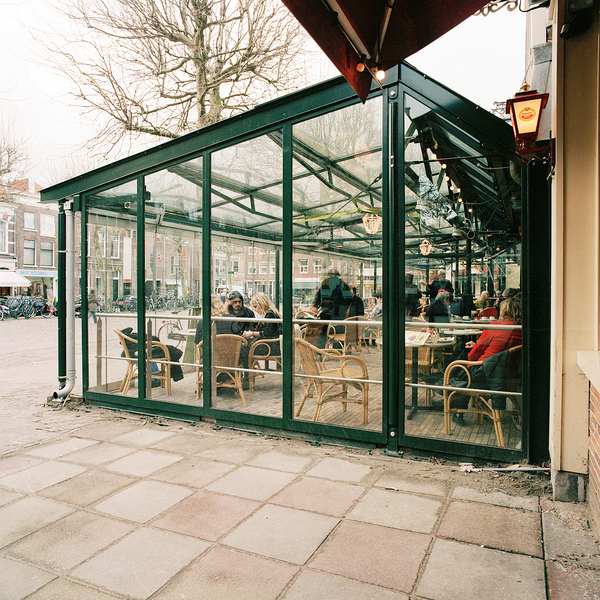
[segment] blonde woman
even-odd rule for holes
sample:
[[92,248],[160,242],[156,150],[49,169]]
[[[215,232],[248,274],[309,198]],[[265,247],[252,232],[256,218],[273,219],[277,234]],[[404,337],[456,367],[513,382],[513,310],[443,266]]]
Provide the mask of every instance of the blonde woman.
[[[225,306],[218,295],[212,293],[211,298],[211,316],[224,316],[226,312]],[[230,324],[226,321],[218,321],[216,324],[216,334],[231,333]],[[203,339],[203,319],[198,319],[194,341],[196,345]]]
[[[280,313],[267,295],[261,292],[253,296],[250,302],[250,306],[259,317],[267,319],[281,319]],[[280,323],[259,322],[257,325],[254,337],[264,339],[275,339],[280,337],[282,328]]]
[[482,310],[489,307],[490,305],[489,296],[489,292],[486,290],[481,293],[481,294],[479,298],[475,301],[475,305],[477,309]]

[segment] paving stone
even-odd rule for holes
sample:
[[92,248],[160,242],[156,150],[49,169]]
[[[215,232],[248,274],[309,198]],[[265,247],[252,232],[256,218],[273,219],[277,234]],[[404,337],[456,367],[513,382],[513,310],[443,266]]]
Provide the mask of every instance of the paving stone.
[[238,496],[255,500],[266,500],[297,478],[295,474],[281,472],[253,467],[240,467],[209,485],[205,489],[211,491]]
[[12,474],[0,479],[0,485],[9,489],[21,492],[30,493],[36,492],[52,485],[59,483],[84,472],[85,468],[81,466],[52,461],[46,462]]
[[318,477],[339,481],[352,482],[360,483],[371,471],[370,467],[345,460],[336,458],[325,458],[305,474],[309,476]]
[[111,473],[99,470],[89,470],[64,482],[50,487],[40,491],[39,495],[59,501],[77,505],[78,506],[86,506],[93,503],[118,490],[138,480],[136,479],[115,473]]
[[188,457],[164,469],[151,477],[154,479],[196,488],[201,488],[228,473],[235,468],[235,465],[196,457]]
[[100,512],[124,519],[128,519],[139,523],[143,523],[148,521],[193,493],[189,488],[161,482],[149,481],[141,481],[117,493],[96,505],[95,509]]
[[593,537],[586,532],[574,530],[568,526],[568,524],[554,515],[547,513],[542,513],[542,521],[545,555],[546,559],[554,559],[572,554],[595,555],[600,554],[600,545],[596,543]]
[[406,593],[410,593],[414,587],[420,567],[431,541],[431,536],[352,521],[344,521],[326,541],[308,566],[312,569],[323,571]]
[[215,444],[220,443],[220,437],[214,433],[200,431],[198,432],[188,432],[176,434],[159,442],[152,445],[153,449],[177,453],[177,454],[194,455],[206,449],[213,447]]
[[152,526],[211,541],[216,541],[245,519],[259,507],[260,503],[251,500],[204,491],[200,491],[185,499],[157,519],[152,522]]
[[241,552],[228,548],[217,546],[200,558],[173,583],[157,594],[153,600],[179,600],[187,598],[195,600],[275,600],[298,571],[298,567]]
[[416,592],[417,596],[435,600],[447,600],[457,598],[464,600],[504,600],[511,599],[546,600],[544,562],[539,559],[452,541],[436,539],[425,570]]
[[36,564],[41,567],[61,573],[65,573],[132,531],[134,525],[100,515],[81,511],[67,516],[43,529],[30,535],[22,541],[10,547],[7,551],[7,555],[19,560]]
[[76,435],[79,437],[102,441],[106,441],[126,434],[137,430],[141,427],[139,422],[116,421],[110,420],[89,425],[79,430]]
[[27,450],[25,453],[29,455],[43,458],[52,459],[57,458],[84,448],[98,444],[98,441],[94,440],[85,439],[74,437],[58,442],[35,447]]
[[541,537],[541,522],[539,513],[483,504],[476,504],[467,502],[453,501],[450,505],[437,532],[438,536],[445,537],[498,549],[540,557],[543,556]]
[[115,596],[107,594],[65,579],[57,578],[27,598],[27,600],[115,600]]
[[63,456],[61,460],[87,466],[97,466],[114,461],[135,452],[134,448],[116,444],[95,442],[95,445]]
[[439,499],[406,494],[372,487],[356,505],[346,518],[350,519],[400,529],[425,533],[431,533],[438,520],[442,503]]
[[5,546],[73,512],[72,508],[54,501],[35,497],[26,497],[0,508],[0,548]]
[[392,472],[383,474],[381,478],[374,484],[375,487],[391,489],[393,491],[399,491],[438,496],[445,496],[448,490],[444,485],[429,481],[423,480],[422,478],[417,481],[403,479],[400,474]]
[[461,486],[454,489],[452,496],[453,499],[469,500],[475,502],[480,502],[486,504],[491,504],[513,508],[517,508],[539,512],[539,498],[535,496],[519,497],[499,492],[484,493],[473,489]]
[[145,477],[169,466],[183,458],[181,455],[178,455],[151,450],[140,450],[134,453],[117,460],[105,466],[106,469],[127,475],[131,475],[141,477]]
[[0,489],[0,507],[24,496],[19,493],[7,490]]
[[404,600],[408,600],[408,596],[399,592],[345,578],[335,575],[308,570],[303,570],[280,600]]
[[572,568],[567,569],[559,563],[548,561],[546,564],[548,583],[548,596],[549,600],[600,600],[600,571],[588,569]]
[[0,557],[0,598],[3,600],[22,600],[55,578],[56,576],[31,566],[25,565],[15,561]]
[[165,531],[142,528],[134,532],[71,572],[70,576],[116,593],[128,595],[134,598],[146,599],[167,583],[173,576],[190,563],[210,546],[207,542]]
[[39,459],[27,456],[22,454],[18,454],[0,459],[0,478],[24,470],[42,463],[43,461]]
[[251,459],[259,453],[263,452],[265,448],[256,446],[254,443],[248,444],[247,442],[243,443],[235,443],[233,440],[228,442],[222,442],[215,446],[197,453],[198,456],[219,461],[232,463],[240,465]]
[[147,428],[140,428],[138,427],[128,433],[126,433],[110,439],[111,442],[119,444],[129,445],[137,447],[144,447],[153,444],[175,435],[175,433],[170,431],[163,431]]
[[293,483],[270,499],[269,503],[340,517],[344,516],[364,492],[365,488],[361,486],[309,477],[304,477],[298,481]]
[[279,506],[265,505],[232,532],[223,539],[221,543],[230,546],[265,556],[297,564],[304,564],[322,543],[339,521],[335,518]]
[[287,454],[275,450],[263,453],[255,457],[247,462],[248,465],[267,468],[294,473],[301,473],[312,461],[311,457],[297,455]]

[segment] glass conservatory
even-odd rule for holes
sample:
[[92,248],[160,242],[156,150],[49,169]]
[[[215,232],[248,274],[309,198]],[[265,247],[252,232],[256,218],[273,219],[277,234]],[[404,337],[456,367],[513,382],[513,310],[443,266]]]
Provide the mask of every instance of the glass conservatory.
[[[94,317],[83,321],[83,398],[96,405],[193,421],[208,418],[218,425],[380,446],[393,454],[408,448],[493,459],[526,460],[547,443],[549,308],[536,297],[535,288],[547,281],[549,254],[547,167],[523,163],[516,154],[509,124],[404,64],[391,71],[363,105],[343,80],[330,80],[42,191],[42,201],[60,202],[60,247],[68,257],[68,235],[74,236],[75,258],[71,269],[63,258],[59,265],[61,314],[59,381],[68,380],[69,306],[80,293],[85,314],[92,289],[99,301]],[[495,377],[484,359],[457,367],[487,335],[513,340],[495,355]],[[440,290],[443,297],[444,315],[432,309]],[[505,318],[506,295],[517,310]]]

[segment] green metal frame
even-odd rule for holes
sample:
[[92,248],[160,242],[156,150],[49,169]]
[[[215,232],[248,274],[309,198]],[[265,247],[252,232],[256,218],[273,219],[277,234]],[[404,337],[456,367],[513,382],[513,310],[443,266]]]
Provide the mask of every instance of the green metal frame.
[[[293,374],[290,366],[293,349],[292,303],[283,303],[283,352],[287,357],[283,375],[283,401],[281,418],[265,417],[211,408],[210,344],[203,345],[204,383],[206,391],[201,408],[155,401],[145,398],[146,380],[144,335],[139,339],[139,382],[137,399],[88,391],[87,318],[82,329],[84,346],[83,376],[85,397],[95,404],[149,414],[156,414],[193,421],[206,416],[225,423],[237,422],[241,426],[293,431],[310,435],[386,445],[389,452],[397,453],[402,446],[432,451],[502,460],[518,460],[529,457],[530,440],[535,437],[535,448],[542,447],[547,423],[530,424],[530,430],[523,430],[523,448],[519,451],[407,436],[404,431],[404,394],[394,397],[394,390],[404,389],[401,377],[404,367],[403,323],[389,316],[404,314],[403,296],[396,291],[403,287],[405,260],[408,249],[403,235],[405,214],[402,199],[406,188],[403,143],[404,93],[409,94],[490,147],[513,160],[518,160],[510,128],[498,119],[403,63],[399,68],[388,71],[383,91],[372,90],[372,97],[383,94],[382,182],[381,189],[383,224],[381,273],[385,274],[383,292],[387,318],[383,335],[385,350],[384,357],[383,406],[382,431],[375,432],[296,420],[293,416]],[[292,298],[293,212],[292,199],[293,127],[296,123],[355,104],[357,100],[349,86],[340,78],[273,101],[247,112],[42,191],[42,201],[61,201],[77,195],[82,215],[81,226],[82,262],[81,289],[86,291],[86,202],[96,194],[127,182],[137,180],[137,290],[144,290],[144,182],[146,176],[195,158],[202,159],[202,313],[210,315],[210,293],[212,282],[210,247],[213,233],[211,225],[211,156],[213,152],[263,135],[280,136],[283,155],[283,221],[281,273],[277,272],[277,295],[280,275],[283,282],[283,298]],[[528,367],[533,356],[545,354],[535,339],[526,348],[524,394],[529,390]],[[535,382],[539,395],[537,411],[545,404],[548,380]],[[145,302],[138,302],[138,331],[145,331]],[[204,339],[210,338],[210,319],[203,319]],[[538,227],[524,230],[524,237],[541,234]],[[541,252],[535,257],[544,261],[541,272],[550,271]],[[59,243],[64,231],[64,220],[59,219]],[[546,327],[545,318],[539,317],[535,327]],[[256,239],[270,240],[268,235],[257,234]],[[529,264],[529,256],[524,251],[524,263]],[[524,248],[531,250],[531,244],[526,242]],[[61,354],[58,365],[65,364]],[[526,316],[525,331],[530,327]],[[522,206],[528,206],[526,197]],[[84,293],[84,310],[87,304]]]

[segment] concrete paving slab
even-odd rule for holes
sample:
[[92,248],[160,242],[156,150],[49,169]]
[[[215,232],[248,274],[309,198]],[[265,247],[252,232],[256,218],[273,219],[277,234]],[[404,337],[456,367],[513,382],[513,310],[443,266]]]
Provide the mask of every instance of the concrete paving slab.
[[56,576],[31,566],[22,564],[16,561],[10,560],[6,558],[0,557],[0,598],[3,600],[21,600],[25,598],[54,579]]
[[467,500],[512,508],[519,508],[525,510],[530,510],[535,512],[539,512],[539,498],[535,496],[519,497],[500,492],[496,492],[486,493],[470,488],[459,486],[454,489],[452,496],[455,499]]
[[133,478],[115,473],[111,473],[99,470],[89,470],[79,475],[74,477],[66,481],[40,491],[39,495],[59,501],[80,506],[87,506],[122,488],[123,488],[138,480]]
[[215,481],[206,487],[207,490],[251,499],[265,501],[297,478],[295,474],[281,472],[253,467],[241,467]]
[[448,492],[447,488],[443,485],[434,482],[421,480],[417,481],[403,479],[400,473],[389,472],[383,474],[374,485],[376,487],[388,489],[395,491],[401,491],[426,495],[445,496]]
[[348,514],[348,519],[390,527],[423,533],[431,533],[440,515],[442,503],[438,498],[425,497],[380,489],[372,487]]
[[566,567],[557,562],[550,561],[546,563],[548,583],[548,596],[549,600],[600,600],[600,571],[575,567]]
[[359,483],[371,473],[370,467],[355,463],[351,461],[335,458],[327,457],[322,460],[305,474],[309,476],[318,477],[339,481]]
[[262,453],[245,463],[251,466],[261,467],[293,473],[300,473],[305,470],[307,466],[313,462],[312,458],[307,456],[287,454],[274,450]]
[[16,491],[27,493],[33,493],[71,478],[84,472],[85,468],[81,466],[54,461],[49,461],[12,474],[0,479],[0,486]]
[[272,558],[296,564],[304,564],[327,537],[332,530],[338,523],[338,519],[331,517],[279,506],[265,505],[232,532],[223,539],[221,543],[230,546]]
[[541,538],[541,523],[540,514],[530,511],[458,501],[453,501],[444,516],[437,532],[439,536],[508,551],[525,554],[542,558],[543,554]]
[[312,569],[318,570],[409,594],[415,585],[420,565],[424,558],[431,541],[431,536],[352,521],[344,521],[323,545],[308,566]]
[[223,462],[227,462],[240,465],[251,459],[258,454],[264,452],[264,446],[259,446],[253,442],[244,441],[243,444],[238,441],[228,440],[230,441],[222,441],[217,445],[197,453],[198,456]]
[[211,483],[236,468],[233,464],[218,462],[198,457],[188,457],[164,469],[151,477],[153,479],[196,488],[201,488]]
[[298,481],[293,483],[270,499],[270,503],[338,517],[344,516],[364,492],[365,488],[361,486],[309,477],[304,477]]
[[84,448],[98,444],[99,442],[95,440],[84,439],[75,437],[69,437],[68,439],[57,442],[34,447],[26,450],[24,453],[31,456],[35,456],[48,459],[58,458]]
[[281,600],[402,600],[408,600],[408,596],[399,592],[337,576],[331,574],[308,570],[303,570],[281,598]]
[[200,491],[183,500],[164,514],[152,522],[152,526],[211,541],[217,541],[251,514],[260,507],[260,503],[251,500],[204,491]]
[[64,574],[124,536],[133,531],[134,525],[100,515],[81,511],[70,515],[30,535],[25,539],[11,546],[6,552],[8,556],[24,562],[28,562],[49,570]]
[[150,475],[175,463],[183,458],[184,456],[152,450],[140,450],[104,466],[106,469],[112,471],[127,475],[142,477]]
[[146,599],[167,583],[173,576],[190,563],[210,546],[207,542],[169,532],[143,528],[134,532],[71,572],[72,577],[87,582],[118,594],[124,594],[137,599]]
[[100,512],[120,518],[131,520],[143,524],[179,502],[193,493],[189,488],[161,482],[149,481],[142,481],[128,487],[96,505],[95,509]]
[[0,458],[0,478],[37,465],[43,462],[42,460],[21,454],[16,454],[8,457]]
[[138,447],[143,447],[154,444],[167,438],[176,435],[175,432],[169,431],[161,431],[149,428],[139,428],[139,427],[127,433],[111,438],[110,441],[114,443],[128,445]]
[[179,433],[172,436],[152,445],[152,448],[155,449],[179,454],[194,455],[207,449],[212,447],[221,440],[215,433],[202,431],[192,432]]
[[542,513],[542,523],[544,540],[545,558],[552,559],[570,555],[600,555],[600,545],[596,543],[593,537],[589,534],[583,531],[578,531],[571,528],[563,520],[552,514],[546,513]]
[[54,501],[35,497],[26,497],[0,508],[0,548],[6,546],[55,521],[73,512],[72,508]]
[[244,553],[228,548],[217,546],[200,558],[173,583],[157,594],[154,600],[181,600],[186,598],[196,600],[275,600],[298,571],[297,567],[261,557]]
[[86,466],[99,466],[103,464],[111,462],[135,452],[134,448],[116,444],[95,442],[93,443],[96,445],[73,452],[62,457],[61,460],[65,462],[69,462]]
[[2,506],[22,497],[23,497],[23,494],[7,490],[0,489],[0,506]]
[[536,558],[451,541],[436,539],[424,573],[416,592],[417,596],[435,600],[448,600],[458,598],[462,600],[504,600],[511,599],[546,600],[544,562]]
[[104,593],[83,585],[60,578],[57,578],[27,598],[27,600],[115,600],[115,596]]
[[108,420],[86,426],[78,430],[76,434],[79,437],[101,441],[106,441],[110,439],[118,437],[139,429],[141,424],[137,421],[133,422]]

